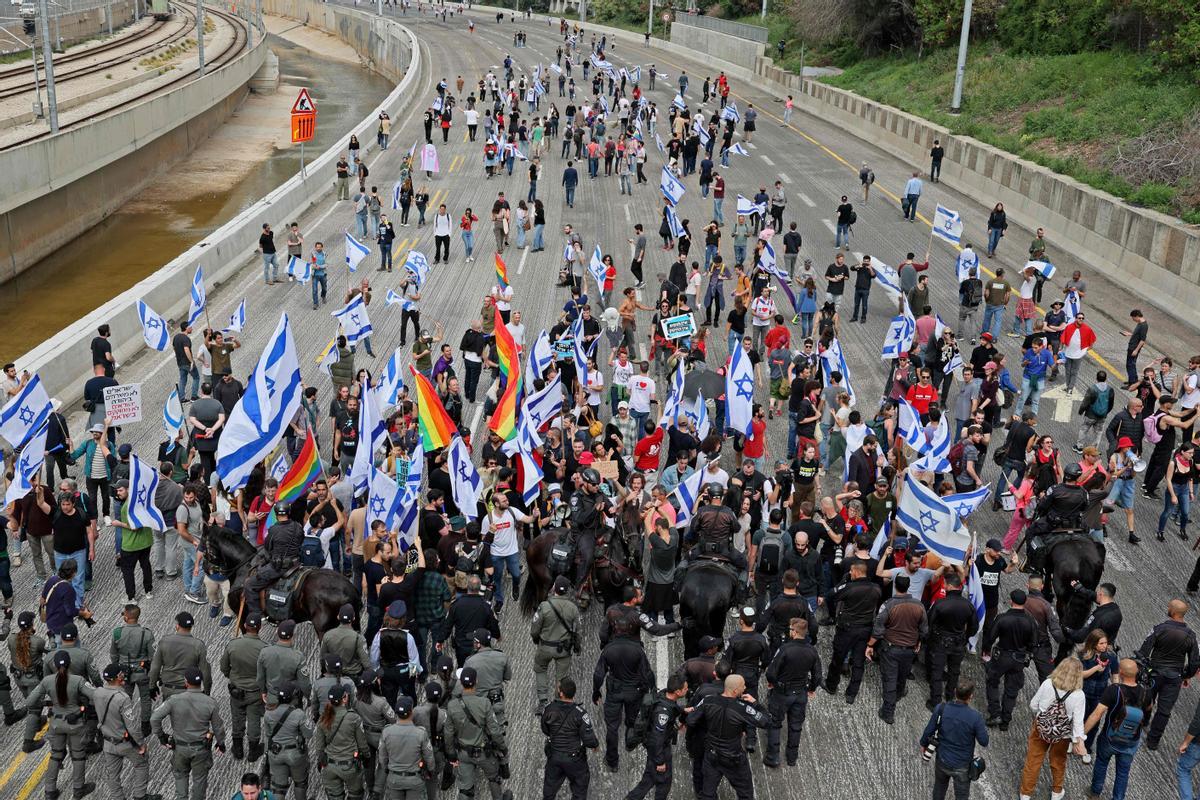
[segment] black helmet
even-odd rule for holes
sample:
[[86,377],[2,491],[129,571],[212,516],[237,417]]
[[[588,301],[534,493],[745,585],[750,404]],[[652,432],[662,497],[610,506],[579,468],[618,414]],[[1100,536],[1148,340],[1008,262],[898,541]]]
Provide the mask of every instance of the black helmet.
[[580,474],[581,480],[585,483],[598,486],[602,483],[602,479],[599,473],[596,469],[590,467],[583,470]]
[[710,499],[715,500],[720,500],[725,495],[725,487],[716,482],[710,482],[705,488]]
[[1077,482],[1082,476],[1082,467],[1077,463],[1068,463],[1063,469],[1063,474],[1064,482]]
[[283,502],[276,502],[273,508],[274,512],[277,517],[282,515],[290,517],[290,504]]

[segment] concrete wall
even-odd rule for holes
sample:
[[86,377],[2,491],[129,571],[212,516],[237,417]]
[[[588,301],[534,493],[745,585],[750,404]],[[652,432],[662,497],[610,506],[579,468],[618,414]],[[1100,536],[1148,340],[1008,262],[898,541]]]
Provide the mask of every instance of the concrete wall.
[[670,28],[670,41],[678,46],[694,51],[693,56],[700,58],[710,56],[752,70],[754,69],[756,59],[765,53],[765,45],[750,40],[695,26],[673,22]]
[[[20,368],[38,373],[50,393],[69,403],[81,398],[83,381],[92,374],[89,343],[98,324],[110,323],[113,347],[119,361],[125,361],[145,348],[135,309],[136,300],[142,299],[163,316],[178,318],[188,308],[188,287],[197,265],[203,266],[209,291],[233,279],[253,257],[263,220],[280,226],[298,217],[334,189],[329,177],[342,146],[339,142],[308,163],[305,177],[298,174],[149,277],[17,359]],[[353,9],[328,6],[307,0],[266,0],[267,12],[302,19],[308,14],[311,24],[346,38],[349,43],[369,47],[369,60],[394,79],[400,78],[395,90],[351,131],[361,139],[371,139],[380,110],[397,117],[420,71],[420,52],[416,38],[399,23],[370,17]]]
[[[7,281],[109,215],[189,152],[232,113],[244,95],[246,84],[262,65],[269,48],[261,41],[254,48],[217,70],[165,94],[156,95],[109,116],[18,147],[0,151],[0,174],[5,175],[5,191],[0,198],[0,283]],[[62,225],[62,219],[71,219],[71,225]]]

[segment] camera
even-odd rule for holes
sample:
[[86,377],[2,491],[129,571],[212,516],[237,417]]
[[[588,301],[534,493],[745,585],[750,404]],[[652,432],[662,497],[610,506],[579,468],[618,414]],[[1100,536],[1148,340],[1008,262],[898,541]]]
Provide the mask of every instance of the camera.
[[923,748],[921,755],[921,759],[926,762],[931,762],[935,756],[938,746],[937,738],[935,737]]

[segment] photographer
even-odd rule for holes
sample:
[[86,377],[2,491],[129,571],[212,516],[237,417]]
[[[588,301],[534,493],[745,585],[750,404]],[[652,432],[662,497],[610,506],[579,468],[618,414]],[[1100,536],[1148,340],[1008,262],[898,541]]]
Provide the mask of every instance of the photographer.
[[935,770],[934,777],[933,800],[944,800],[950,784],[954,783],[956,800],[968,800],[971,784],[970,769],[974,759],[975,745],[988,746],[989,734],[981,714],[970,706],[975,687],[973,681],[965,680],[956,685],[953,701],[936,705],[920,739],[923,759],[928,760],[933,756]]

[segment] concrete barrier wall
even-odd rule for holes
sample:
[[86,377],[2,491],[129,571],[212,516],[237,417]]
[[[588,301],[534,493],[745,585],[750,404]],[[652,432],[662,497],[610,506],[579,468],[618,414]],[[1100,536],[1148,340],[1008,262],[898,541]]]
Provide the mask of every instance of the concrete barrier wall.
[[[265,40],[231,62],[168,93],[156,95],[115,114],[0,153],[0,174],[5,175],[5,191],[0,198],[0,283],[7,281],[112,213],[190,151],[235,109],[247,83],[263,64],[268,50]],[[71,219],[71,225],[62,225],[62,219]]]
[[702,58],[706,55],[752,70],[755,68],[756,59],[764,54],[765,46],[761,43],[684,23],[672,22],[669,35],[672,43],[694,51],[694,55]]
[[[20,367],[38,373],[51,394],[69,403],[81,398],[83,382],[91,375],[90,341],[100,323],[111,324],[112,344],[119,361],[124,361],[146,349],[135,309],[137,299],[142,299],[163,316],[179,318],[188,308],[188,288],[196,267],[203,266],[209,291],[237,276],[253,257],[263,221],[270,222],[279,230],[333,190],[333,165],[342,149],[338,143],[308,163],[305,177],[297,174],[164,267],[16,360]],[[371,17],[354,9],[328,6],[309,0],[266,0],[266,11],[303,20],[307,14],[312,24],[330,32],[372,48],[368,60],[392,76],[401,76],[399,83],[383,102],[353,129],[361,141],[373,138],[378,112],[385,111],[396,118],[418,73],[420,53],[416,38],[399,23]]]

